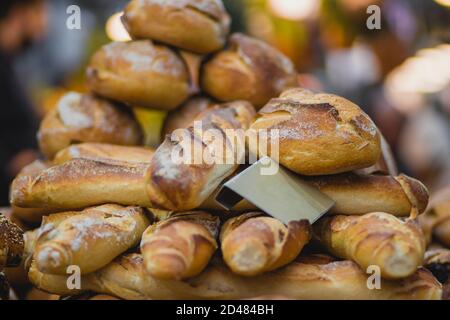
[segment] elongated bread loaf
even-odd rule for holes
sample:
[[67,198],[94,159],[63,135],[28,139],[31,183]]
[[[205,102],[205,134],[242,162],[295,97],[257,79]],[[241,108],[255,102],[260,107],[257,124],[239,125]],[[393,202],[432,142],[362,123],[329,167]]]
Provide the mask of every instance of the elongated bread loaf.
[[322,300],[363,299],[402,299],[420,300],[427,299],[440,300],[442,293],[442,286],[432,275],[429,271],[422,269],[417,270],[411,277],[398,281],[382,280],[380,290],[370,290],[367,285],[369,275],[363,272],[356,263],[349,261],[340,261],[328,263],[294,262],[279,270],[255,277],[242,277],[235,274],[218,261],[214,261],[202,274],[186,281],[162,280],[149,276],[145,270],[143,257],[138,254],[131,254],[120,257],[103,269],[89,275],[82,276],[81,290],[71,290],[67,288],[67,277],[41,274],[34,265],[30,270],[29,276],[33,283],[42,290],[62,295],[71,295],[90,290],[99,293],[109,294],[125,299],[133,300],[156,299],[243,299],[257,296],[276,295],[283,295],[298,299]]
[[123,22],[131,36],[138,39],[151,39],[193,52],[204,54],[212,52],[220,49],[224,46],[229,30],[231,20],[225,9],[221,0],[167,0],[163,1],[151,0],[142,1],[138,0],[132,0],[126,8],[123,18]]
[[263,148],[257,143],[249,143],[250,150],[261,157],[267,155],[272,157],[282,165],[297,173],[311,176],[341,173],[372,166],[379,160],[381,153],[381,147],[380,136],[377,128],[370,118],[355,104],[344,98],[329,94],[316,94],[303,89],[297,88],[284,91],[279,98],[273,99],[259,111],[259,117],[250,128],[256,132],[267,129],[267,146],[273,146],[279,138],[279,148]]
[[[150,207],[180,212],[196,209],[200,205],[212,194],[219,184],[234,172],[239,166],[245,154],[239,153],[236,147],[239,142],[245,142],[242,138],[254,119],[255,111],[249,103],[242,101],[215,106],[201,113],[195,120],[197,124],[186,129],[177,131],[171,137],[167,137],[163,143],[156,151],[147,172],[147,192],[151,203]],[[232,159],[227,158],[226,155],[231,155]]]
[[416,221],[409,219],[404,222],[390,214],[377,212],[359,216],[339,216],[325,217],[314,225],[314,233],[317,239],[333,254],[341,258],[353,260],[365,270],[370,266],[379,266],[382,277],[389,279],[396,279],[405,278],[412,275],[422,263],[425,250],[425,241],[422,233]]
[[74,143],[87,142],[98,142],[111,143],[119,145],[138,145],[142,143],[142,131],[132,113],[120,106],[92,95],[70,92],[61,98],[56,108],[47,113],[40,127],[38,134],[38,139],[40,148],[43,154],[51,160],[56,153]]
[[[384,212],[401,217],[411,215],[416,207],[419,213],[424,211],[428,203],[428,192],[426,187],[419,181],[402,174],[402,175],[394,177],[381,175],[363,175],[352,173],[344,173],[346,174],[311,177],[302,177],[336,202],[335,205],[330,211],[331,214],[353,215],[360,215],[373,212]],[[200,207],[204,209],[220,210],[220,207],[214,200],[219,190],[216,190]],[[239,212],[259,210],[254,205],[243,199],[232,209]]]
[[141,250],[147,272],[156,278],[180,280],[188,278],[199,274],[205,268],[218,246],[216,239],[218,235],[220,222],[218,217],[209,214],[205,212],[189,212],[181,214],[177,214],[169,218],[149,227],[142,236],[141,246]]
[[275,218],[265,216],[260,212],[252,212],[228,220],[222,228],[221,235],[221,244],[222,254],[225,262],[234,273],[246,276],[253,276],[282,267],[295,259],[311,238],[311,226],[307,220],[292,222],[287,226]]
[[78,266],[83,275],[97,270],[105,266],[122,253],[138,244],[144,231],[150,223],[143,209],[135,207],[124,207],[117,205],[105,205],[98,207],[90,208],[78,213],[61,214],[63,219],[55,224],[45,220],[39,234],[34,253],[37,268],[44,273],[63,275],[67,273],[67,268],[72,265]]

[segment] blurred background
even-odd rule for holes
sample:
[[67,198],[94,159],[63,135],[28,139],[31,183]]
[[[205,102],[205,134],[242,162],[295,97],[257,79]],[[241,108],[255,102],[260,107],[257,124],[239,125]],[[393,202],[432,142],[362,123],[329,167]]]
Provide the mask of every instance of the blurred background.
[[[318,91],[336,93],[356,102],[374,119],[393,149],[401,171],[420,179],[433,191],[450,184],[450,0],[224,0],[225,5],[233,18],[233,31],[241,31],[266,41],[277,47],[294,61],[300,73],[299,81],[302,86]],[[37,157],[35,136],[39,122],[45,112],[54,107],[60,96],[69,90],[84,91],[84,70],[92,53],[102,45],[112,40],[125,42],[129,38],[120,21],[120,13],[126,4],[127,0],[1,0],[0,11],[0,206],[7,205],[7,185],[20,169]],[[157,139],[150,133],[159,131],[164,113],[138,110],[138,117],[150,134],[148,144],[154,144]],[[381,7],[381,29],[370,30],[366,24],[373,11],[366,12],[371,4]],[[70,29],[66,27],[67,20],[74,11],[67,11],[72,4],[81,8],[81,29]]]

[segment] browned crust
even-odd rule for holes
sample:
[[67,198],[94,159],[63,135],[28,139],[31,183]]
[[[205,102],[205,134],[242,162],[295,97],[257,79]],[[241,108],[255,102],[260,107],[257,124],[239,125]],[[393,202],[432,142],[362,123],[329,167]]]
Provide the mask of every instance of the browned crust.
[[0,270],[6,267],[14,267],[19,265],[21,261],[23,253],[24,247],[23,231],[13,223],[0,213]]

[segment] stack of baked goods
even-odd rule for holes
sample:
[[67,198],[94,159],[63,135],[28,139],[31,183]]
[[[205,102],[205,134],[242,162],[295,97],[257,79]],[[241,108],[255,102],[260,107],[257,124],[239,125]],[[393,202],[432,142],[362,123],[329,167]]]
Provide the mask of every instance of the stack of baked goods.
[[[43,120],[38,136],[43,158],[25,168],[14,181],[11,188],[12,217],[31,225],[41,224],[25,233],[21,268],[9,270],[10,279],[25,269],[34,288],[59,296],[104,299],[242,299],[274,295],[297,299],[442,299],[442,286],[432,273],[423,268],[426,241],[416,217],[426,209],[428,200],[427,189],[417,180],[395,172],[384,142],[372,120],[355,104],[341,97],[296,88],[296,73],[292,62],[276,49],[260,41],[241,34],[229,35],[230,19],[220,0],[132,0],[126,8],[123,19],[133,41],[105,45],[93,57],[86,74],[90,93],[68,93]],[[328,214],[312,226],[307,220],[294,221],[286,225],[244,200],[231,212],[222,211],[211,199],[221,185],[239,169],[239,163],[177,163],[171,155],[177,150],[185,151],[172,132],[183,127],[203,153],[212,156],[231,145],[225,130],[279,130],[279,163],[302,177],[334,200],[336,204]],[[136,106],[170,111],[163,130],[165,139],[156,150],[142,146],[142,132],[131,111]],[[201,122],[201,130],[214,129],[224,134],[225,143],[214,143],[201,134],[193,121]],[[183,59],[183,51],[201,55],[201,68],[192,73]],[[247,151],[260,156],[273,156],[270,152],[248,144]],[[433,230],[445,238],[449,233],[441,221]],[[371,286],[374,266],[381,278],[379,285]],[[33,290],[28,296],[41,296]]]

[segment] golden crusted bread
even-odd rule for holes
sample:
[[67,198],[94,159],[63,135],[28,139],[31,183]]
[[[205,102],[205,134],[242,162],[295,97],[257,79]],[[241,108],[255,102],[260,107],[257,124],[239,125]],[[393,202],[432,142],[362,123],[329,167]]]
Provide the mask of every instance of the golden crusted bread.
[[424,267],[431,271],[438,280],[443,284],[450,280],[450,250],[445,248],[431,248],[433,249],[428,249],[425,253],[424,263]]
[[19,265],[22,259],[24,249],[24,245],[23,232],[18,226],[13,223],[2,214],[0,212],[0,271],[2,271],[4,267],[10,267]]
[[381,276],[387,279],[402,279],[410,276],[422,265],[425,248],[425,241],[417,221],[409,219],[403,221],[387,213],[374,212],[361,216],[336,216],[326,217],[318,221],[313,227],[315,237],[333,254],[339,257],[355,261],[364,271],[370,266],[376,266],[380,268]]
[[261,156],[268,155],[278,159],[279,163],[297,173],[307,175],[323,175],[340,173],[373,166],[379,160],[381,153],[380,136],[377,128],[370,118],[355,104],[339,96],[324,93],[316,94],[300,88],[284,91],[279,98],[273,99],[259,112],[259,117],[251,127],[254,131],[263,130],[269,130],[267,145],[273,144],[272,140],[279,136],[279,156],[275,150],[258,149],[258,144],[249,144],[250,151]]
[[294,65],[288,58],[275,48],[260,40],[237,33],[230,36],[228,47],[223,51],[219,52],[204,64],[201,74],[202,89],[213,97],[221,101],[226,101],[245,100],[251,102],[258,110],[272,98],[277,96],[284,90],[297,86],[297,74]]
[[180,128],[188,128],[199,114],[206,110],[215,106],[216,104],[209,98],[201,96],[197,96],[190,99],[179,108],[169,113],[165,121],[162,133],[163,138]]
[[107,100],[102,99],[89,94],[82,94],[74,92],[70,92],[62,97],[56,107],[47,113],[41,124],[38,134],[38,140],[41,152],[48,158],[52,159],[56,153],[72,144],[83,142],[97,142],[110,143],[120,145],[138,145],[142,143],[142,131],[133,115],[127,110]]
[[307,220],[297,221],[290,222],[288,226],[276,219],[271,217],[265,216],[260,212],[252,212],[230,219],[223,225],[221,233],[221,246],[223,258],[225,262],[234,273],[245,276],[255,276],[282,267],[293,261],[300,253],[304,246],[308,243],[312,236],[311,227]]
[[441,299],[442,291],[442,286],[427,270],[419,269],[411,277],[398,281],[382,280],[380,290],[370,290],[367,286],[368,275],[359,268],[353,261],[341,261],[325,263],[303,262],[294,262],[283,268],[260,276],[252,277],[241,277],[231,272],[228,268],[218,261],[214,261],[205,271],[198,276],[185,281],[163,280],[152,277],[145,272],[144,261],[142,256],[138,254],[131,254],[120,257],[103,269],[91,274],[82,277],[81,290],[68,290],[66,285],[67,277],[41,274],[33,265],[29,274],[31,281],[42,290],[62,295],[71,295],[90,290],[99,293],[107,294],[130,300],[161,299],[188,299],[192,300],[217,299],[243,299],[257,296],[276,295],[284,295],[296,299],[325,300],[359,299],[410,300]]
[[125,9],[123,20],[125,26],[132,37],[138,39],[150,39],[190,51],[202,54],[209,53],[221,49],[225,44],[226,38],[228,34],[231,20],[224,7],[221,0],[132,0]]
[[[254,120],[255,111],[249,103],[241,101],[218,105],[201,113],[196,119],[201,126],[192,126],[174,136],[168,136],[155,153],[146,175],[147,193],[151,203],[150,207],[172,211],[181,212],[195,209],[205,201],[223,181],[237,169],[244,155],[238,153],[234,140],[236,132],[240,130],[244,134]],[[213,132],[219,134],[222,139],[211,139],[207,132]],[[234,159],[229,160],[223,155],[233,155]],[[179,155],[179,159],[174,158],[174,154]],[[198,153],[202,158],[197,158]]]
[[37,267],[42,273],[65,275],[69,266],[74,265],[78,266],[83,274],[91,273],[105,266],[122,253],[138,244],[144,231],[150,224],[145,211],[137,207],[125,207],[110,204],[91,208],[78,212],[55,214],[44,220],[39,232],[33,256]]
[[450,188],[446,188],[436,193],[431,199],[430,205],[426,213],[420,217],[420,222],[428,241],[430,241],[433,235],[437,240],[448,248],[450,248]]
[[182,58],[173,50],[167,47],[142,40],[143,41],[120,42],[114,42],[104,46],[94,54],[87,70],[87,84],[92,91],[102,96],[136,106],[165,110],[170,110],[179,106],[189,95],[189,72]]
[[174,215],[169,218],[149,227],[142,236],[141,249],[146,270],[154,278],[179,280],[189,278],[198,275],[207,265],[218,246],[216,239],[218,235],[220,222],[219,218],[208,213],[199,211],[200,212],[188,212]]

